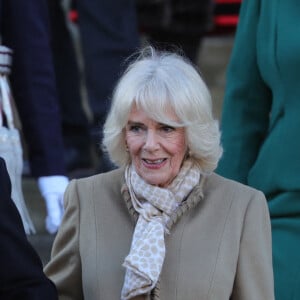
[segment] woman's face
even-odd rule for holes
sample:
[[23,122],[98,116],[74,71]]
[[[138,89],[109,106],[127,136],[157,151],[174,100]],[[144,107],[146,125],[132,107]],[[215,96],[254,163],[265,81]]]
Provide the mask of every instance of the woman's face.
[[[136,170],[140,177],[150,184],[162,187],[168,186],[178,173],[185,155],[187,147],[186,148],[185,132],[184,128],[175,128],[168,125],[159,123],[149,118],[143,110],[138,109],[134,106],[131,110],[127,124],[125,128],[125,137],[129,153]],[[166,114],[169,119],[176,121],[179,121],[173,110],[171,110]]]

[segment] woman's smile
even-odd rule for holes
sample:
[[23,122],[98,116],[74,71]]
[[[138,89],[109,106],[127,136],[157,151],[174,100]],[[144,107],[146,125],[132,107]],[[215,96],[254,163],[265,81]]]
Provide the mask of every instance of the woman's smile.
[[158,169],[165,165],[166,159],[142,159],[142,161],[145,167],[147,168],[154,169]]

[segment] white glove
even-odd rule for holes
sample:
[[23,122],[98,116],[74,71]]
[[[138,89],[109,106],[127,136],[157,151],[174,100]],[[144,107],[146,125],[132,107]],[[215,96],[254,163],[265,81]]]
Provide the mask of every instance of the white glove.
[[47,216],[45,222],[45,226],[47,231],[51,234],[56,233],[61,223],[62,218],[64,210],[63,207],[63,198],[65,190],[69,182],[68,178],[64,176],[43,176],[38,178],[38,186],[39,190],[45,201],[47,213]]

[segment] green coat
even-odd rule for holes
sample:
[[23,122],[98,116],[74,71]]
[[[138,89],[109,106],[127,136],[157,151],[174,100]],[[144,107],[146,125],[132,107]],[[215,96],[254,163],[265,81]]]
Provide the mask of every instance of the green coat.
[[224,155],[220,162],[217,172],[222,175],[252,186],[264,192],[268,201],[272,221],[273,241],[273,257],[276,299],[300,299],[300,119],[300,0],[244,0],[241,7],[240,18],[233,50],[227,74],[227,82],[221,124]]

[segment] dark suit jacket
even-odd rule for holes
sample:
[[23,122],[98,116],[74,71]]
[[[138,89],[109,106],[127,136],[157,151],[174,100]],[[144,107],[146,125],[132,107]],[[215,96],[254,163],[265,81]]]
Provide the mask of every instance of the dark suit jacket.
[[11,198],[11,185],[4,160],[0,157],[0,299],[3,300],[52,300],[57,299],[57,293],[54,284],[44,275],[41,261],[37,254],[28,241],[25,234],[20,216]]
[[1,43],[13,50],[13,59],[12,72],[10,77],[12,86],[13,93],[22,124],[22,128],[28,148],[29,157],[32,175],[36,177],[42,176],[59,175],[64,175],[63,145],[61,129],[61,124],[59,106],[54,69],[50,44],[50,39],[48,19],[48,9],[46,0],[0,0],[0,27],[2,38]]

